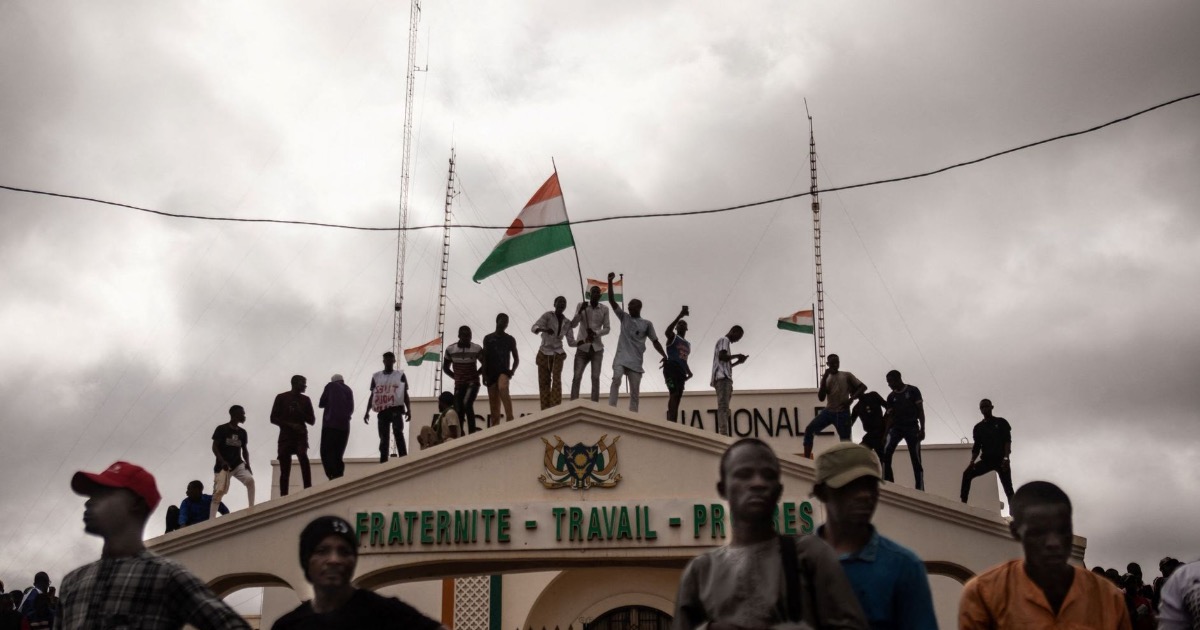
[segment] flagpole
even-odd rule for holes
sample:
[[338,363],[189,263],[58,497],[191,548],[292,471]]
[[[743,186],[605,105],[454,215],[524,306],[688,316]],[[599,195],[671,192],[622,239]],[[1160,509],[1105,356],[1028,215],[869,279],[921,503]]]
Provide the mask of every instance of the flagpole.
[[[572,247],[576,261],[580,287],[585,300],[587,294],[582,272],[577,245],[572,228],[571,232],[572,240]],[[570,230],[570,224],[569,213],[566,211],[565,195],[562,194],[564,214],[567,218],[568,227]],[[552,156],[552,166],[556,180],[558,180],[560,187],[561,194],[561,181],[558,177],[556,165]]]
[[[820,387],[820,359],[818,355],[817,338],[814,330],[813,338],[814,350],[814,363],[816,383],[818,388]],[[815,314],[815,304],[812,304],[813,311]]]

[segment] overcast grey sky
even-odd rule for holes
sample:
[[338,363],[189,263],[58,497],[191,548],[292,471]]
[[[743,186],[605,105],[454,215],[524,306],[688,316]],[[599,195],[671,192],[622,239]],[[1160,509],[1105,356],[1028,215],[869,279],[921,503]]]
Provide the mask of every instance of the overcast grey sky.
[[[440,223],[449,148],[456,145],[461,186],[456,220],[507,224],[557,163],[572,218],[709,208],[779,196],[808,189],[806,98],[816,120],[821,186],[841,185],[930,169],[1094,124],[1200,89],[1200,5],[1194,2],[818,3],[773,2],[524,3],[426,1],[416,96],[412,224]],[[926,179],[827,195],[823,200],[829,348],[874,389],[894,367],[925,392],[932,442],[956,441],[969,433],[985,395],[1014,426],[1014,480],[1052,479],[1076,501],[1076,530],[1089,538],[1088,562],[1120,567],[1137,560],[1151,574],[1164,554],[1194,559],[1200,453],[1194,396],[1200,371],[1200,99],[1101,131]],[[108,207],[0,191],[0,397],[4,402],[0,463],[6,480],[0,519],[0,579],[19,587],[44,568],[57,582],[68,569],[97,557],[99,542],[81,533],[82,501],[67,488],[70,474],[125,458],[151,468],[168,500],[178,500],[192,477],[210,483],[209,435],[235,401],[247,407],[254,470],[266,477],[276,431],[266,422],[271,400],[293,373],[307,374],[312,395],[337,371],[361,394],[390,340],[395,235],[173,220]],[[260,2],[241,3],[12,1],[0,5],[0,182],[194,214],[394,225],[398,207],[408,3]],[[773,321],[813,301],[809,201],[803,199],[721,215],[586,225],[575,230],[585,275],[625,272],[628,297],[641,297],[660,329],[686,302],[699,357],[732,322],[746,326],[741,387],[812,387],[811,338],[777,331]],[[462,229],[453,234],[448,330],[466,322],[482,337],[500,309],[509,313],[527,361],[513,383],[517,392],[536,392],[530,324],[560,294],[577,294],[572,257],[565,251],[474,285],[468,280],[500,234]],[[435,336],[439,232],[426,230],[411,236],[405,342],[414,346]],[[349,454],[371,456],[374,430],[357,426]],[[432,366],[409,371],[418,394],[432,393]],[[245,494],[235,487],[227,502],[241,508]]]

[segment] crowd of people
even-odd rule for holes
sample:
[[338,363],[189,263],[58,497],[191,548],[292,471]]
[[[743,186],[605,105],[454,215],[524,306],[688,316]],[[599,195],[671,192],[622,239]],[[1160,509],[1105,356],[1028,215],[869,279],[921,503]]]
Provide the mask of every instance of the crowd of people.
[[[673,623],[675,629],[865,628],[938,628],[926,568],[917,554],[873,525],[884,473],[876,452],[853,442],[837,444],[816,456],[813,494],[825,507],[826,520],[812,535],[788,536],[776,532],[775,511],[783,491],[780,462],[768,443],[749,437],[729,445],[719,462],[717,492],[729,505],[730,542],[691,559],[681,575]],[[1135,628],[1194,629],[1200,626],[1200,561],[1187,565],[1166,557],[1152,585],[1145,584],[1140,566],[1130,563],[1124,573],[1098,567],[1090,571],[1069,563],[1073,542],[1072,501],[1057,485],[1033,480],[1014,492],[1010,530],[1024,554],[971,578],[961,593],[957,626],[964,629],[1073,627],[1123,630]],[[249,624],[185,568],[144,548],[144,528],[161,499],[154,476],[137,465],[118,461],[101,473],[76,472],[71,481],[72,490],[84,497],[84,530],[103,539],[101,558],[67,573],[58,596],[48,574],[39,571],[31,588],[0,596],[0,630],[35,628],[107,628],[180,629],[186,624],[203,630],[248,629]],[[321,516],[299,531],[299,561],[314,596],[274,622],[274,630],[410,628],[436,630],[444,627],[406,603],[352,585],[360,546],[353,525],[338,516]]]

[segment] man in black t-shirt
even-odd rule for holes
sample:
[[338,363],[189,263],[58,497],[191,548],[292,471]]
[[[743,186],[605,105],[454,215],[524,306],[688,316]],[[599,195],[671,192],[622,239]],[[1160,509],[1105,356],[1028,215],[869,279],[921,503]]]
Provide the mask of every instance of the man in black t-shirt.
[[324,516],[316,519],[306,526],[300,537],[300,562],[306,578],[313,586],[314,597],[276,621],[271,630],[444,630],[443,626],[436,621],[425,616],[409,605],[395,598],[385,597],[364,589],[355,588],[351,582],[356,568],[358,541],[350,523],[336,516]]
[[925,438],[925,424],[926,420],[921,392],[917,387],[904,383],[900,372],[892,369],[886,376],[888,384],[891,390],[884,405],[892,412],[892,426],[888,431],[883,460],[884,480],[894,482],[892,463],[894,453],[901,440],[906,443],[912,464],[916,489],[924,491],[923,472],[920,444]]
[[519,363],[519,358],[515,338],[505,332],[509,322],[508,314],[501,313],[496,316],[496,330],[483,338],[482,346],[483,352],[483,385],[487,388],[490,410],[489,427],[500,423],[500,412],[502,403],[506,415],[504,420],[509,421],[514,420],[511,396],[509,392],[509,383]]
[[239,405],[234,405],[229,409],[230,421],[217,427],[212,436],[212,450],[215,456],[214,471],[215,475],[209,519],[215,519],[222,499],[228,492],[231,478],[236,479],[246,487],[249,507],[255,505],[255,485],[248,453],[248,434],[239,425],[244,423],[246,419],[243,407]]
[[972,481],[976,478],[994,470],[998,475],[1010,506],[1014,492],[1012,482],[1009,458],[1011,450],[1011,427],[1005,419],[993,415],[993,405],[989,399],[982,399],[979,406],[984,418],[973,428],[973,446],[971,460],[963,474],[960,498],[963,503],[967,503]]
[[885,401],[879,393],[871,391],[860,397],[851,414],[850,425],[852,426],[856,420],[860,420],[865,434],[861,440],[861,444],[873,450],[882,462],[886,440],[887,429],[884,417],[884,409]]

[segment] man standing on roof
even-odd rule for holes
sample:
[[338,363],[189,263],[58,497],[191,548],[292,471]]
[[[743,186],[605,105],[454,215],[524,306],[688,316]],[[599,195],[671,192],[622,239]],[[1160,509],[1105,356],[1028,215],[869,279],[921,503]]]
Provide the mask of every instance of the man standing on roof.
[[715,345],[710,385],[716,390],[717,404],[717,430],[721,435],[732,436],[732,425],[730,409],[733,386],[732,369],[736,366],[745,362],[749,357],[744,354],[731,354],[731,344],[740,341],[743,336],[743,328],[739,325],[734,325],[725,336],[719,338]]
[[153,476],[141,467],[125,462],[116,462],[100,474],[77,472],[71,480],[72,491],[87,497],[83,519],[86,533],[102,537],[104,542],[101,559],[70,572],[62,581],[59,616],[54,627],[68,629],[99,628],[136,628],[152,630],[178,630],[186,624],[204,630],[250,630],[247,622],[207,588],[205,584],[181,565],[146,550],[143,541],[145,524],[161,498]]
[[690,379],[693,375],[688,365],[688,357],[690,353],[691,343],[685,339],[689,324],[681,319],[689,315],[688,308],[685,304],[677,316],[668,326],[665,333],[666,341],[666,359],[663,366],[664,379],[669,393],[668,405],[666,419],[673,422],[679,422],[678,409],[684,391],[685,381]]
[[329,481],[343,476],[345,468],[344,457],[350,430],[351,419],[354,409],[353,393],[341,374],[334,374],[322,393],[318,406],[324,410],[320,450],[321,460],[324,471]]
[[869,448],[843,441],[817,456],[814,494],[826,507],[826,523],[818,528],[817,535],[834,549],[872,628],[901,628],[919,630],[936,630],[937,626],[930,586],[924,563],[914,552],[879,534],[871,521],[878,504],[881,473],[879,460]]
[[1014,492],[1012,483],[1010,462],[1011,442],[1011,427],[1005,419],[993,415],[993,405],[989,399],[982,399],[979,406],[984,418],[973,427],[973,444],[971,460],[962,477],[961,500],[966,504],[973,479],[994,470],[998,474],[1008,502],[1011,506]]
[[472,331],[470,326],[460,326],[458,341],[446,348],[443,364],[443,372],[454,379],[454,406],[461,419],[466,421],[469,433],[473,434],[481,429],[477,428],[474,405],[480,386],[480,376],[481,367],[486,369],[486,365],[482,365],[484,360],[482,347],[472,342]]
[[811,459],[815,434],[833,424],[841,441],[849,441],[851,437],[850,404],[867,392],[866,386],[850,372],[840,370],[840,358],[835,354],[830,354],[827,359],[827,369],[822,375],[818,395],[819,402],[828,400],[826,405],[808,425],[805,430],[804,441],[804,457]]
[[215,519],[222,499],[229,491],[231,478],[236,479],[246,487],[249,507],[255,506],[255,484],[250,464],[247,432],[238,425],[244,424],[246,419],[243,407],[239,405],[234,405],[229,409],[230,421],[217,427],[212,436],[212,450],[215,457],[214,470],[215,476],[213,490],[213,500],[209,515],[209,519]]
[[505,332],[509,322],[509,316],[503,312],[496,316],[496,330],[483,338],[483,384],[487,388],[491,413],[489,425],[499,424],[502,404],[505,414],[505,422],[514,420],[511,396],[509,392],[509,383],[519,364],[519,357],[515,339]]
[[906,443],[913,469],[916,490],[924,490],[923,469],[920,444],[925,438],[925,430],[926,420],[921,392],[917,387],[904,383],[900,371],[890,370],[886,376],[888,385],[892,390],[884,404],[892,411],[892,424],[889,430],[883,459],[884,477],[885,481],[894,482],[894,477],[892,465],[895,451],[902,440]]
[[640,383],[643,373],[643,357],[645,350],[646,340],[649,339],[662,358],[666,358],[665,352],[655,333],[653,323],[641,317],[642,304],[639,299],[633,299],[628,303],[628,313],[620,307],[614,299],[613,280],[617,274],[610,272],[608,276],[608,301],[611,308],[621,323],[621,328],[613,364],[613,378],[609,396],[609,405],[616,407],[623,378],[627,378],[630,395],[629,410],[637,413],[640,396]]
[[860,419],[865,433],[860,443],[874,451],[882,462],[886,442],[887,428],[884,409],[885,400],[878,392],[870,391],[859,398],[852,411],[850,421],[851,426]]
[[581,382],[584,371],[590,366],[591,390],[591,401],[599,402],[599,392],[600,374],[604,349],[602,338],[610,332],[610,319],[608,307],[600,303],[601,287],[592,286],[588,294],[588,300],[579,304],[576,313],[570,323],[571,327],[579,326],[579,330],[575,335],[577,342],[570,399],[575,400],[579,398]]
[[572,329],[571,320],[567,319],[564,314],[567,303],[565,296],[557,296],[553,303],[555,309],[543,313],[532,326],[532,332],[540,335],[541,342],[536,359],[538,374],[540,409],[545,409],[562,404],[562,388],[561,377],[566,354],[563,344],[564,335],[569,346],[573,347],[577,345]]
[[308,445],[307,425],[315,425],[315,414],[310,398],[304,394],[307,386],[305,376],[296,375],[291,378],[291,390],[277,395],[273,404],[270,419],[271,423],[280,427],[278,449],[280,496],[287,496],[290,477],[292,455],[296,456],[300,465],[303,487],[307,489],[311,486],[311,476],[310,463],[307,455]]
[[368,423],[371,409],[376,410],[379,440],[380,463],[386,463],[389,458],[390,446],[389,430],[396,443],[397,452],[400,457],[408,455],[403,429],[406,415],[411,421],[411,407],[406,376],[403,371],[395,368],[396,357],[392,351],[386,351],[382,356],[384,369],[374,374],[371,381],[370,403],[364,416],[364,423]]

